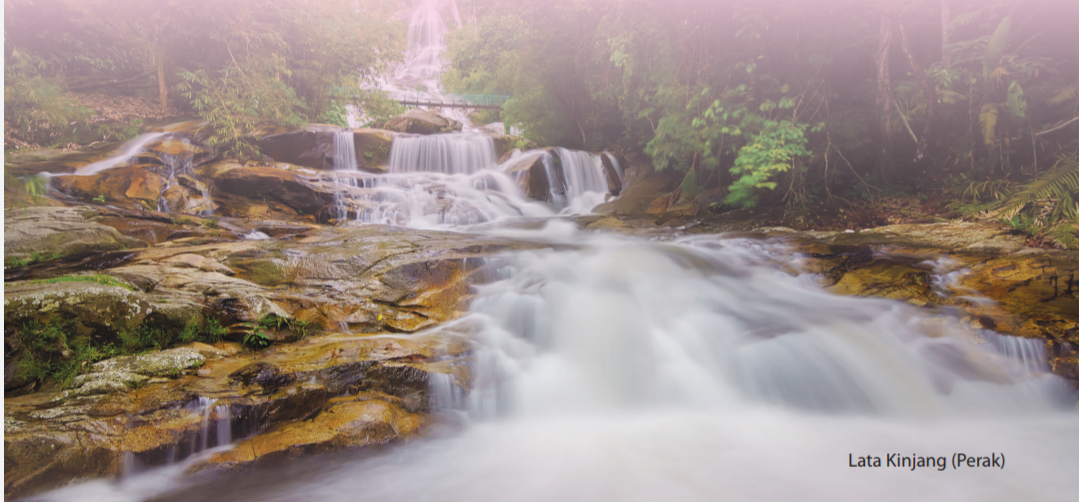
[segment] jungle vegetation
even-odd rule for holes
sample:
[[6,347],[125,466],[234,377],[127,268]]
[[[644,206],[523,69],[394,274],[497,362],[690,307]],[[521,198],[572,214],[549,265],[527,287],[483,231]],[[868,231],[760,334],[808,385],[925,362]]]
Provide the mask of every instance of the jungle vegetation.
[[[445,86],[450,92],[512,95],[504,107],[477,119],[504,122],[535,144],[617,152],[663,169],[684,172],[681,194],[720,194],[700,203],[713,212],[764,205],[794,207],[818,203],[845,204],[900,193],[914,195],[943,190],[959,213],[989,212],[1020,230],[1038,234],[1058,246],[1078,246],[1079,38],[1073,34],[1079,3],[1063,0],[663,0],[456,0],[465,25],[449,33]],[[245,139],[259,124],[343,123],[344,104],[357,104],[373,117],[393,114],[394,106],[365,84],[401,57],[405,48],[404,21],[391,15],[408,2],[387,0],[233,0],[225,3],[206,0],[5,0],[5,137],[9,144],[57,145],[69,140],[90,114],[72,93],[99,92],[154,96],[160,107],[209,121],[213,143],[238,155],[252,153]],[[139,129],[117,125],[128,136]]]
[[64,144],[91,113],[72,98],[71,91],[155,96],[159,107],[181,115],[198,116],[210,122],[211,141],[242,153],[245,136],[260,124],[294,125],[318,121],[342,122],[344,104],[358,104],[378,108],[381,95],[364,85],[400,56],[405,46],[402,23],[388,21],[395,5],[382,0],[321,0],[313,3],[282,0],[232,0],[225,2],[206,0],[5,0],[5,138],[38,145]]
[[715,208],[748,207],[764,202],[798,205],[826,198],[869,199],[890,193],[946,189],[962,210],[996,209],[1016,227],[1042,232],[1057,244],[1076,245],[1079,168],[1075,161],[1079,135],[1079,43],[1070,20],[1079,19],[1079,3],[1054,0],[891,0],[806,2],[793,0],[667,0],[556,0],[527,3],[505,0],[460,0],[462,12],[473,15],[471,26],[453,33],[450,43],[452,66],[444,80],[451,89],[463,92],[513,95],[500,116],[536,143],[646,153],[656,168],[686,171],[684,186],[719,187],[727,193]]

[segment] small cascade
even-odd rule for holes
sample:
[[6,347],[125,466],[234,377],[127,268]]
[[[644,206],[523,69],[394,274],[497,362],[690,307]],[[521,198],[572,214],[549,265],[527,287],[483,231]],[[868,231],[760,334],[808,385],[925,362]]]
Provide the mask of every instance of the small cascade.
[[182,407],[186,411],[200,416],[200,424],[198,432],[183,442],[167,446],[160,450],[154,450],[138,453],[124,452],[122,456],[122,476],[124,477],[143,472],[150,466],[159,465],[173,465],[194,455],[216,448],[226,446],[232,443],[232,436],[233,419],[230,406],[217,403],[213,398],[199,397]]
[[608,188],[601,161],[599,156],[585,151],[570,150],[563,148],[554,148],[561,161],[563,174],[566,184],[566,195],[571,201],[589,192],[601,194],[607,193]]
[[389,160],[391,173],[435,172],[449,174],[470,174],[478,171],[495,167],[496,162],[494,143],[492,137],[482,134],[453,133],[425,136],[397,136],[392,143]]
[[566,183],[563,172],[558,163],[559,159],[549,152],[547,152],[543,155],[542,160],[545,170],[548,186],[548,195],[547,200],[555,209],[561,209],[567,206],[568,202]]
[[460,386],[456,384],[454,376],[451,374],[432,373],[429,375],[428,386],[430,405],[431,409],[443,411],[468,411],[468,393]]
[[991,347],[1011,361],[1018,370],[1031,374],[1048,373],[1050,369],[1044,343],[1042,340],[1003,335],[987,330],[981,330],[979,334]]
[[340,170],[353,171],[357,170],[356,151],[354,141],[354,135],[351,130],[347,129],[336,133],[334,137],[334,166],[335,170]]
[[602,152],[601,155],[607,158],[617,173],[620,182],[625,183],[625,175],[624,170],[620,163],[615,155],[608,152]]
[[75,175],[88,176],[97,174],[103,171],[117,166],[128,161],[142,151],[146,145],[151,143],[169,134],[169,132],[155,132],[140,135],[133,139],[123,144],[119,153],[110,158],[92,163],[76,170]]
[[336,193],[331,215],[338,220],[428,228],[443,226],[475,225],[513,216],[546,216],[552,213],[541,205],[527,200],[515,182],[506,174],[490,169],[470,174],[412,173],[377,175],[363,173],[335,174],[331,179]]

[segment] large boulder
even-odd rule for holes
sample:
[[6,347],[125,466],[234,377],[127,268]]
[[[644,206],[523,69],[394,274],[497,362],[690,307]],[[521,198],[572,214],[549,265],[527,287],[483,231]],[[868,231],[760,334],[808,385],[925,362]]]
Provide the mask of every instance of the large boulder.
[[277,162],[281,162],[318,169],[333,169],[334,143],[334,136],[341,131],[341,127],[322,124],[310,124],[303,129],[281,132],[277,132],[260,137],[255,143],[261,153]]
[[285,164],[270,165],[260,164],[240,164],[232,162],[222,162],[209,167],[207,171],[214,181],[215,187],[221,191],[253,199],[261,199],[271,197],[300,212],[310,214],[316,214],[333,199],[332,187],[320,189],[317,172]]
[[123,235],[114,228],[94,222],[92,218],[98,213],[93,209],[81,207],[30,207],[5,211],[4,253],[6,262],[19,261],[38,261],[85,253],[101,252],[146,247],[145,242]]
[[362,169],[373,172],[385,172],[388,168],[390,152],[395,134],[390,130],[363,128],[353,130],[357,166]]
[[409,111],[392,119],[385,124],[384,129],[404,133],[427,135],[446,132],[461,131],[464,126],[461,122],[445,117],[436,112],[417,108]]
[[548,153],[523,155],[515,159],[507,160],[510,164],[505,171],[516,180],[518,184],[528,197],[534,200],[547,201],[551,200],[551,188],[544,157]]

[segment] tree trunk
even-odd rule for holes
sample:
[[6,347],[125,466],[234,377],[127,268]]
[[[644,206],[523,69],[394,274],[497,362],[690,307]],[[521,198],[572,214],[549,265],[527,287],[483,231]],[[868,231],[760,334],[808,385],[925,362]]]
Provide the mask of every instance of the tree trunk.
[[155,50],[155,60],[157,71],[158,88],[160,105],[162,113],[167,113],[168,109],[168,94],[165,76],[165,57],[163,45],[158,41]]
[[898,26],[902,49],[907,58],[916,81],[921,88],[927,103],[926,107],[925,124],[922,134],[919,139],[915,159],[917,163],[925,160],[928,148],[928,143],[933,131],[938,100],[935,87],[929,80],[916,58],[911,47],[903,23],[897,22]]
[[947,52],[947,47],[949,44],[949,27],[951,22],[950,11],[948,0],[941,0],[941,42],[942,66],[946,69],[950,68],[950,61]]
[[880,150],[878,161],[878,172],[882,178],[886,177],[892,168],[892,154],[893,144],[891,122],[892,101],[890,87],[889,54],[892,35],[892,10],[889,6],[882,14],[877,53],[875,58],[877,67],[877,100],[879,116]]

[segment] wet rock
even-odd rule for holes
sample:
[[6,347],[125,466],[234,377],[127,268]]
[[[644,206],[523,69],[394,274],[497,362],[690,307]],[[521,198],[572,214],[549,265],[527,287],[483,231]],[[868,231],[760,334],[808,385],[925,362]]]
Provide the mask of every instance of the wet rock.
[[4,251],[5,259],[28,259],[36,255],[45,259],[57,258],[75,254],[110,251],[146,247],[144,242],[123,235],[114,228],[97,223],[90,219],[98,214],[94,209],[82,207],[29,207],[21,209],[5,211]]
[[334,135],[342,129],[340,127],[322,124],[310,124],[302,130],[287,131],[263,136],[257,140],[256,144],[262,153],[277,162],[285,163],[317,169],[333,169],[334,142]]
[[317,178],[317,173],[287,165],[268,166],[264,165],[243,165],[232,163],[225,163],[212,166],[211,170],[216,187],[222,191],[254,199],[271,197],[302,213],[314,214],[333,201],[332,191],[322,189],[314,182]]
[[357,166],[365,170],[378,173],[387,171],[390,153],[394,136],[394,132],[381,129],[362,128],[353,130]]
[[77,376],[73,381],[71,394],[77,396],[84,396],[100,394],[109,394],[128,391],[142,386],[149,380],[148,376],[121,370],[101,370]]
[[143,169],[135,169],[130,171],[130,183],[124,194],[127,198],[139,200],[150,205],[156,206],[157,201],[167,182],[164,178],[150,171]]
[[826,242],[847,245],[886,244],[901,245],[908,248],[931,248],[980,253],[1005,254],[1013,253],[1025,248],[1025,236],[1010,232],[996,224],[955,220],[946,222],[927,224],[904,224],[883,226],[851,233],[843,232],[819,232],[814,236]]
[[54,150],[44,150],[14,155],[10,158],[5,160],[5,168],[9,173],[21,176],[27,176],[45,172],[56,174],[74,172],[78,169],[94,162],[108,158],[120,144],[116,142],[103,142],[74,151]]
[[436,112],[416,108],[409,111],[392,119],[385,124],[383,129],[402,133],[419,134],[427,135],[462,130],[463,126],[461,122],[445,117]]
[[876,297],[903,300],[919,306],[927,305],[935,300],[928,272],[904,264],[878,261],[845,273],[829,290],[835,293],[847,295]]
[[551,187],[547,172],[542,155],[523,157],[514,164],[507,168],[506,172],[515,178],[527,196],[531,199],[545,201],[550,200]]
[[374,393],[365,393],[355,396],[343,397],[330,400],[325,410],[310,420],[289,422],[273,430],[236,444],[232,449],[215,455],[203,463],[191,467],[188,472],[197,472],[211,468],[222,469],[232,469],[259,462],[342,448],[381,444],[415,435],[425,423],[424,415],[407,412],[391,398]]
[[969,273],[960,278],[960,287],[969,288],[995,301],[995,305],[973,305],[969,308],[977,315],[986,316],[993,320],[999,330],[1029,337],[1045,338],[1079,344],[1079,255],[1073,252],[1052,251],[1043,253],[1014,255],[980,260],[970,266]]
[[618,171],[615,167],[610,154],[606,153],[602,153],[600,156],[605,176],[608,186],[608,191],[612,196],[617,196],[621,193],[622,187],[621,177]]
[[43,326],[61,319],[68,325],[72,335],[81,336],[99,335],[113,338],[117,331],[135,330],[153,311],[144,294],[116,286],[87,282],[61,282],[57,283],[7,283],[4,289],[4,316],[6,326],[20,326],[31,321]]
[[188,267],[208,272],[215,272],[230,276],[236,274],[232,269],[210,258],[196,254],[190,253],[183,253],[168,258],[165,262],[172,266],[183,267]]
[[91,373],[109,372],[130,373],[147,376],[165,377],[179,375],[183,370],[201,366],[205,361],[205,357],[196,350],[191,348],[175,348],[133,356],[122,356],[104,360],[92,365]]
[[680,176],[670,170],[665,170],[639,180],[627,186],[618,197],[597,206],[594,211],[601,214],[631,215],[650,214],[659,214],[666,210],[669,197],[665,194],[677,188],[676,184],[680,181]]

